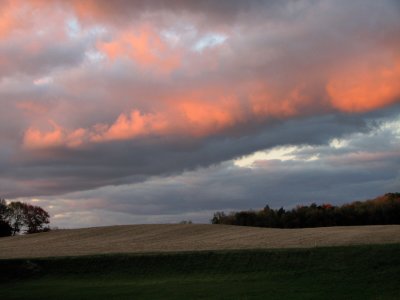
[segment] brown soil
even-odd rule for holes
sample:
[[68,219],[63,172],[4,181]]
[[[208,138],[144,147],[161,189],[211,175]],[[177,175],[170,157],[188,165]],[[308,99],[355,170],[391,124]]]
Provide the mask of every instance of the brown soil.
[[45,233],[11,237],[0,238],[0,258],[17,258],[63,256],[115,253],[160,252],[171,251],[221,250],[232,249],[295,248],[364,244],[400,243],[400,225],[370,226],[334,227],[299,229],[274,229],[220,225],[174,224],[160,224],[158,225],[132,225],[63,230],[57,230]]

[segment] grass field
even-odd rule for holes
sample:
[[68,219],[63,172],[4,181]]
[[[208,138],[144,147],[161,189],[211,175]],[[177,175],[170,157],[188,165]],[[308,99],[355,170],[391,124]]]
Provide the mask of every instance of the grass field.
[[98,256],[88,256],[22,259],[0,259],[0,299],[165,299],[360,299],[400,299],[400,244],[388,244],[386,245],[374,245],[297,249],[286,249],[188,252],[177,253],[129,254],[114,254]]

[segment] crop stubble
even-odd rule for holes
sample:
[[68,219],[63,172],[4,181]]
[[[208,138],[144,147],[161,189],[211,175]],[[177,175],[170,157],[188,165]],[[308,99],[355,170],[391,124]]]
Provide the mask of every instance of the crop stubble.
[[205,224],[156,224],[151,225],[130,225],[76,229],[55,230],[50,232],[20,236],[0,238],[0,258],[24,258],[86,255],[116,253],[169,252],[213,250],[288,248],[299,248],[371,244],[400,243],[400,225],[358,226],[291,229],[277,229]]

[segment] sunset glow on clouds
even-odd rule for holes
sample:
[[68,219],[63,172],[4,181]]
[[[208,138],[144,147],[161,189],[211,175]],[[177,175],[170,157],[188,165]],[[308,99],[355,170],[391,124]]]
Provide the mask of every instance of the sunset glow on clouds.
[[[358,156],[363,152],[369,160],[398,162],[398,118],[400,98],[400,6],[396,0],[372,1],[188,1],[90,0],[82,1],[4,0],[0,8],[0,186],[0,197],[17,198],[45,197],[54,207],[60,195],[74,195],[63,207],[65,214],[73,201],[84,201],[74,193],[105,189],[111,186],[124,190],[130,185],[132,195],[136,193],[164,211],[179,205],[173,194],[160,205],[161,194],[135,192],[140,184],[157,188],[171,178],[184,178],[187,173],[202,178],[207,170],[212,174],[219,165],[233,178],[243,172],[261,172],[247,165],[267,166],[261,175],[251,173],[255,181],[269,178],[267,172],[276,172],[277,149],[289,155],[283,162],[302,161],[299,169],[309,173],[308,164],[319,165],[326,171],[331,167],[330,161],[341,160],[340,151],[348,152],[347,159],[362,163]],[[231,205],[221,198],[219,204],[209,204],[216,195],[204,195],[204,201],[176,212],[199,215],[201,210],[209,212],[215,208],[249,208],[260,203],[243,187],[242,205]],[[371,138],[371,132],[380,137],[383,131],[394,136],[389,147],[391,156],[381,149],[371,154],[364,148]],[[335,148],[331,141],[349,139],[350,135],[364,141],[358,145]],[[291,152],[309,151],[313,160],[300,160]],[[325,146],[334,149],[332,154],[319,156],[317,149]],[[182,185],[186,190],[183,202],[194,193],[194,187]],[[287,164],[288,173],[297,172],[299,163]],[[107,210],[107,199],[97,194],[103,210]],[[253,158],[240,162],[240,158],[248,155]],[[229,186],[221,180],[221,190]],[[380,129],[392,123],[390,129]],[[356,195],[349,192],[349,200]],[[273,156],[264,152],[275,151]]]

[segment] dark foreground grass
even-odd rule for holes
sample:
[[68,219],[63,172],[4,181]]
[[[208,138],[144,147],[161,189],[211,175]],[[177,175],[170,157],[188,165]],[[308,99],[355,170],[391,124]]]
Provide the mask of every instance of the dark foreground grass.
[[289,250],[255,250],[158,254],[110,255],[57,258],[0,260],[0,299],[150,299],[277,299],[400,299],[400,245],[372,245],[368,246],[337,247]]

